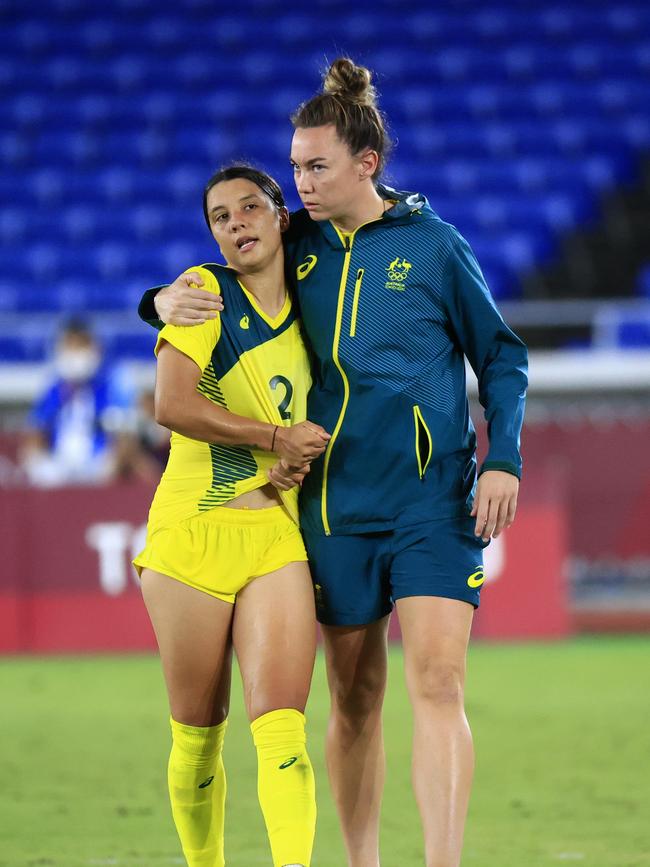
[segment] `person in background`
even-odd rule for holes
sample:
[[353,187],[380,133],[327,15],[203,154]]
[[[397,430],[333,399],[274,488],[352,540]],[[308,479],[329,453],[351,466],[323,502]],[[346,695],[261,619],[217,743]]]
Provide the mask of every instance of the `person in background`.
[[114,478],[127,481],[139,481],[147,483],[157,483],[168,459],[170,446],[170,431],[156,422],[153,389],[146,388],[139,393],[132,411],[126,414],[119,412],[115,413],[114,433],[113,472]]
[[34,406],[27,420],[27,429],[20,453],[21,466],[29,485],[45,488],[66,485],[97,484],[109,481],[114,474],[113,441],[105,423],[120,401],[113,388],[110,376],[104,364],[100,347],[87,324],[75,318],[64,325],[57,340],[53,360],[54,380]]

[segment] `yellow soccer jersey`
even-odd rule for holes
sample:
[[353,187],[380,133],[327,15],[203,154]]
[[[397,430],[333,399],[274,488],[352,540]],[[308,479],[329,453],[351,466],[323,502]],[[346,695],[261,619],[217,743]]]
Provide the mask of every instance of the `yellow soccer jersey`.
[[[276,425],[288,426],[305,420],[307,395],[311,382],[308,356],[302,339],[299,322],[289,296],[276,318],[268,316],[231,270],[215,263],[188,270],[200,273],[208,290],[223,297],[225,310],[215,319],[192,327],[166,325],[159,334],[156,351],[165,340],[194,360],[203,373],[196,389],[209,400],[237,414]],[[239,446],[228,446],[204,443],[173,432],[170,456],[150,509],[148,530],[150,534],[163,527],[169,527],[268,483],[267,472],[277,460],[275,453]],[[285,507],[294,520],[298,522],[298,488],[281,494]]]

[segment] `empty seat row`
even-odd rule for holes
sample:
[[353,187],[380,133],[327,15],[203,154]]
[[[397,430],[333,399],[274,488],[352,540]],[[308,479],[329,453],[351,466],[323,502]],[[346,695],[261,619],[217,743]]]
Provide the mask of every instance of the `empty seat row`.
[[[67,20],[53,19],[50,33],[42,16],[40,21],[22,20],[10,22],[12,36],[23,50],[50,49],[75,37],[90,50],[100,52],[115,46],[122,34],[135,31],[158,50],[174,45],[179,38],[197,38],[199,26],[211,36],[219,35],[224,45],[243,46],[253,36],[284,45],[301,45],[313,35],[313,14],[319,15],[319,37],[340,38],[342,28],[348,39],[365,44],[383,37],[387,31],[421,41],[461,40],[465,44],[480,40],[493,43],[506,42],[536,34],[538,38],[559,41],[575,38],[602,38],[623,40],[635,36],[650,24],[647,6],[639,1],[613,6],[590,4],[583,6],[543,6],[524,9],[514,3],[502,3],[493,8],[465,3],[457,10],[445,6],[415,9],[407,16],[395,1],[371,4],[359,3],[352,9],[344,3],[315,3],[312,14],[302,10],[289,12],[276,0],[269,2],[250,0],[245,7],[249,14],[234,15],[227,9],[215,10],[214,4],[194,1],[183,4],[182,15],[177,7],[167,7],[156,2],[131,2],[120,0],[112,5],[126,14],[109,18],[99,6],[90,19],[79,10],[88,8],[81,0],[59,0],[44,5],[53,10],[63,6]],[[77,28],[66,27],[75,14]]]
[[[0,132],[0,160],[6,165],[25,167],[45,165],[100,168],[110,164],[119,153],[121,163],[136,166],[172,165],[192,157],[197,164],[208,162],[216,165],[252,147],[261,148],[272,160],[287,159],[290,146],[290,130],[283,123],[270,119],[253,119],[237,124],[225,121],[208,125],[199,133],[185,128],[143,130],[136,134],[120,131],[57,129],[45,124],[40,130]],[[398,138],[397,155],[402,158],[437,155],[488,159],[515,157],[613,157],[645,145],[650,147],[650,120],[640,116],[636,121],[622,124],[616,137],[611,135],[611,125],[595,117],[592,123],[564,120],[540,128],[531,122],[513,123],[475,121],[442,125],[425,121],[392,123]]]
[[[395,72],[385,79],[404,105],[436,116],[445,112],[470,116],[496,115],[514,117],[532,113],[552,117],[566,111],[580,115],[604,111],[610,114],[620,114],[642,108],[647,100],[647,80],[650,75],[650,63],[646,60],[616,74],[609,70],[592,80],[584,81],[552,66],[552,56],[545,67],[526,81],[512,80],[500,75],[492,81],[495,62],[490,54],[480,60],[487,68],[469,69],[465,81],[450,79],[451,64],[443,59],[438,61],[434,55],[420,57],[416,66],[405,65],[402,73]],[[234,58],[229,65],[238,70],[236,80],[215,79],[212,65],[194,51],[177,56],[174,51],[173,57],[127,54],[109,62],[65,55],[49,59],[43,64],[17,66],[6,61],[0,66],[0,82],[7,95],[32,92],[39,89],[45,76],[52,98],[59,101],[77,99],[79,95],[104,94],[110,98],[133,95],[143,97],[172,76],[177,93],[191,95],[226,92],[218,110],[225,115],[228,109],[227,93],[240,86],[242,112],[247,103],[254,111],[261,103],[272,102],[279,82],[286,81],[286,58],[279,51],[272,61],[265,56],[250,61]],[[309,96],[309,83],[306,79],[300,98]],[[417,100],[415,85],[426,84]],[[645,46],[639,57],[645,58],[649,51]],[[295,103],[284,107],[286,112],[295,108]],[[313,68],[316,63],[305,63],[305,69]]]
[[[402,161],[398,151],[389,166],[389,178],[403,188],[455,193],[557,191],[580,195],[586,191],[599,191],[636,178],[639,160],[635,154],[624,149],[617,154],[593,155],[588,157],[456,158],[414,158]],[[24,174],[0,173],[0,194],[8,204],[25,202],[30,205],[93,204],[98,208],[103,204],[147,205],[200,204],[204,186],[217,166],[206,159],[204,165],[180,164],[166,171],[143,170],[136,166],[118,166],[97,171],[88,170],[70,171],[63,168],[44,168]],[[288,159],[278,163],[261,154],[259,163],[276,176],[288,195],[294,194]]]
[[[155,342],[154,332],[143,325],[139,331],[104,335],[98,329],[98,336],[108,361],[127,359],[152,359]],[[52,335],[31,336],[23,334],[12,336],[0,333],[0,363],[34,363],[46,361],[50,356],[52,345]]]
[[[149,133],[172,136],[184,129],[193,131],[200,149],[202,136],[219,134],[246,141],[246,128],[261,129],[275,147],[290,138],[289,116],[310,93],[309,89],[276,84],[271,94],[257,88],[239,91],[231,86],[186,90],[180,88],[175,96],[159,92],[156,87],[137,94],[79,93],[63,98],[40,96],[13,88],[3,99],[3,113],[0,119],[0,132],[29,134],[77,132],[81,135],[106,136],[127,132],[137,140]],[[536,125],[549,131],[545,134],[563,148],[580,147],[580,138],[565,131],[581,126],[588,130],[609,124],[614,140],[621,137],[634,140],[640,119],[647,118],[647,96],[650,80],[650,73],[644,81],[638,78],[629,83],[611,80],[597,90],[586,86],[572,88],[561,82],[538,84],[529,90],[485,84],[468,87],[409,84],[404,88],[387,89],[380,103],[392,123],[405,131],[422,126],[444,130],[448,124],[454,127],[512,127],[513,131]],[[613,119],[618,129],[611,130]]]

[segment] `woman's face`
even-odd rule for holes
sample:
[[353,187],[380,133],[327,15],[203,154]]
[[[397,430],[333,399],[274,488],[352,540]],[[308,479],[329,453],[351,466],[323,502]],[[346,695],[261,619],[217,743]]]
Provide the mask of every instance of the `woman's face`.
[[285,207],[278,210],[265,193],[253,182],[244,177],[220,182],[212,187],[207,196],[207,210],[211,231],[228,265],[240,273],[256,273],[267,267],[282,248],[281,233],[288,227],[288,213]]
[[339,220],[354,212],[360,184],[368,182],[368,170],[362,157],[352,155],[347,144],[339,139],[334,125],[295,129],[291,150],[291,161],[297,190],[304,206],[314,220]]

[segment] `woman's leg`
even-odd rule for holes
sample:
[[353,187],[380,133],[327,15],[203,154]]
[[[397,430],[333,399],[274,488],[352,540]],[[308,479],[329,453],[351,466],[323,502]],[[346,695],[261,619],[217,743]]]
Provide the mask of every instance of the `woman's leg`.
[[424,827],[426,862],[427,867],[456,867],[460,864],[464,827],[472,779],[474,761],[472,739],[464,708],[464,688],[467,647],[474,610],[468,603],[451,599],[423,596],[398,599],[396,604],[402,633],[407,684],[414,712],[413,762],[412,767],[414,789]]
[[173,741],[168,770],[169,791],[174,820],[189,867],[224,867],[223,835],[226,783],[221,753],[229,704],[232,649],[231,635],[232,605],[152,570],[143,569],[141,577],[143,597],[157,638],[169,698]]
[[326,746],[327,764],[331,789],[336,803],[350,867],[379,867],[379,824],[385,774],[385,759],[382,726],[382,709],[387,677],[387,637],[389,620],[388,616],[364,626],[350,627],[322,626],[331,704]]
[[271,845],[274,867],[289,865],[310,865],[315,827],[316,811],[313,771],[306,749],[304,710],[311,682],[316,646],[316,627],[313,591],[307,564],[303,562],[294,562],[272,573],[254,580],[238,594],[233,627],[233,640],[242,675],[246,706],[258,755],[258,793]]

